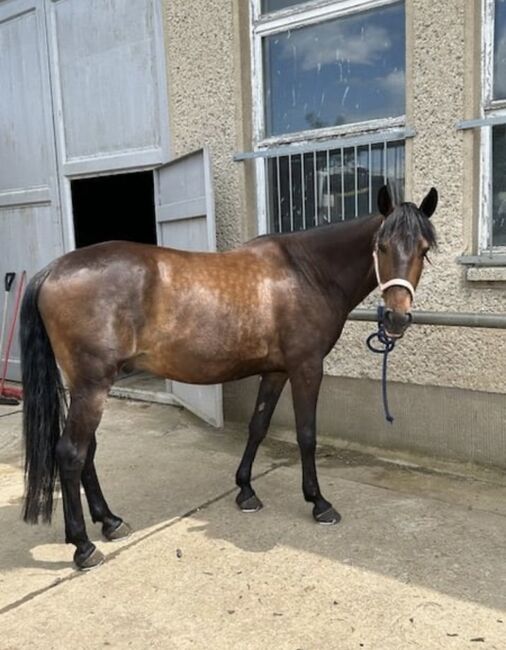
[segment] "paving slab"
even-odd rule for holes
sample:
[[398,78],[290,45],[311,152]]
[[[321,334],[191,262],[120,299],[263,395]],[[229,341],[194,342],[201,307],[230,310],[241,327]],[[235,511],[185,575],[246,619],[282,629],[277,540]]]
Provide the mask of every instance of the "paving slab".
[[19,413],[0,418],[0,648],[140,648],[349,649],[400,650],[407,648],[506,648],[506,488],[502,477],[490,470],[461,471],[397,463],[355,450],[337,448],[328,440],[322,440],[318,459],[322,489],[344,517],[337,527],[315,525],[301,496],[301,479],[297,448],[287,432],[277,431],[265,442],[255,466],[257,491],[266,506],[258,513],[246,515],[235,508],[233,478],[245,440],[244,426],[234,424],[216,432],[177,408],[110,400],[100,431],[97,466],[110,504],[136,528],[131,538],[113,546],[99,540],[97,527],[89,527],[108,561],[86,575],[71,568],[72,548],[63,544],[62,519],[58,508],[53,527],[29,527],[18,520],[22,487],[19,439]]

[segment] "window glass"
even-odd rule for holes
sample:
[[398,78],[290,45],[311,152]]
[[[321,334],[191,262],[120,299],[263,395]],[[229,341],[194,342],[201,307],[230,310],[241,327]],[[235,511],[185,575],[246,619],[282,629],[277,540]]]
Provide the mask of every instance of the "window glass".
[[400,116],[405,113],[405,24],[404,1],[388,6],[272,35],[265,38],[263,44],[266,113],[265,118],[267,136],[359,122],[379,118]]
[[261,7],[262,13],[268,13],[291,7],[297,5],[301,4],[305,4],[308,0],[262,0]]
[[506,246],[506,125],[493,126],[493,177],[492,181],[493,189],[493,198],[492,202],[493,212],[493,231],[492,236],[493,242],[493,246]]
[[506,0],[496,0],[495,5],[494,49],[494,90],[493,88],[494,99],[506,99]]

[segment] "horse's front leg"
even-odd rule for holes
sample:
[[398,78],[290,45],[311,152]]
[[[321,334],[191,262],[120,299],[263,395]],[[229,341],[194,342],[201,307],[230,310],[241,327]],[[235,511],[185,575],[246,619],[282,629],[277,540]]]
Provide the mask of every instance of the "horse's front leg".
[[243,512],[254,512],[262,508],[262,503],[255,493],[251,485],[251,477],[252,467],[259,445],[265,437],[274,411],[284,386],[287,380],[287,374],[283,372],[272,372],[262,376],[254,411],[249,426],[249,438],[242,459],[236,474],[236,483],[240,490],[235,501]]
[[290,377],[296,425],[297,439],[300,451],[302,464],[302,486],[305,500],[314,504],[313,517],[319,524],[336,524],[341,518],[339,514],[326,499],[322,496],[318,482],[315,459],[316,443],[316,406],[323,373],[323,362],[321,358],[301,364],[296,370],[290,372]]

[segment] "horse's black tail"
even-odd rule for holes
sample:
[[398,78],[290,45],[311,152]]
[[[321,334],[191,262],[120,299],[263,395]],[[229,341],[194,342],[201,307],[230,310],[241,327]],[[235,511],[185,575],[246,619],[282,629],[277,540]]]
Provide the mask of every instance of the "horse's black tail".
[[50,523],[53,509],[53,495],[57,469],[56,464],[56,448],[61,432],[65,410],[65,395],[63,385],[50,342],[38,308],[38,298],[40,287],[49,274],[50,269],[46,268],[31,280],[26,289],[20,312],[20,335],[23,395],[23,431],[25,446],[25,495],[23,518],[26,522],[37,523],[40,515],[43,521]]

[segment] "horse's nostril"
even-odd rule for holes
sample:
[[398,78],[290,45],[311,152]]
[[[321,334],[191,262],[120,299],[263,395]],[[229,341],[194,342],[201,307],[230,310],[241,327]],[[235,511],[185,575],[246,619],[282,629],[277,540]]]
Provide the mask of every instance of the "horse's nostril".
[[407,327],[412,321],[412,316],[410,312],[399,312],[391,310],[386,310],[384,316],[384,323],[387,329],[391,329],[395,331],[399,331]]

